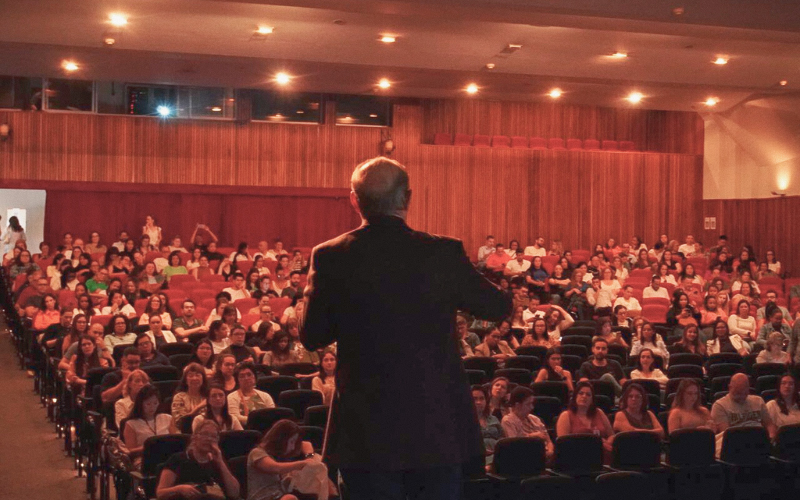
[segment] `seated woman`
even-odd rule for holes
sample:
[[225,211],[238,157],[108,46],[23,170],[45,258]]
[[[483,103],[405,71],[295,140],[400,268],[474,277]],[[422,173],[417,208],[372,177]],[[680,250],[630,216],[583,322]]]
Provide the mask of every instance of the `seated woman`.
[[536,416],[531,414],[534,404],[534,394],[532,390],[526,387],[518,386],[511,393],[509,401],[510,412],[502,419],[501,423],[505,436],[509,438],[518,437],[534,437],[543,440],[545,444],[545,451],[548,462],[552,457],[554,452],[554,447],[546,427],[542,421]]
[[168,283],[174,275],[188,275],[188,270],[181,262],[181,257],[179,251],[174,251],[169,254],[167,261],[168,261],[168,265],[164,267],[163,274],[165,278]]
[[122,431],[124,442],[134,463],[140,462],[144,442],[151,436],[171,434],[176,432],[172,416],[165,413],[158,413],[160,402],[159,392],[154,386],[148,384],[141,388],[136,398],[128,420]]
[[658,381],[660,385],[662,393],[665,391],[667,383],[669,379],[660,369],[653,367],[655,359],[651,349],[645,348],[640,351],[636,369],[634,369],[631,373],[630,379],[645,379]]
[[573,383],[573,378],[570,372],[564,369],[561,364],[562,360],[562,354],[559,347],[548,349],[543,366],[539,371],[534,382],[552,381],[563,382],[567,385],[570,393],[574,390]]
[[336,490],[327,477],[327,468],[322,462],[320,457],[315,454],[311,443],[301,439],[299,426],[290,420],[282,419],[274,424],[272,428],[266,433],[258,445],[249,453],[247,461],[248,500],[295,500],[299,498],[289,491],[289,476],[299,473],[304,476],[319,479],[319,491],[316,495],[326,497],[336,494]]
[[110,291],[108,294],[108,298],[107,305],[101,309],[100,314],[105,315],[121,315],[127,319],[131,319],[135,318],[137,314],[133,306],[126,302],[125,298],[122,292],[118,291]]
[[88,372],[93,368],[108,367],[109,363],[105,358],[101,357],[97,347],[97,343],[95,338],[85,334],[80,336],[79,347],[77,354],[73,355],[69,362],[69,368],[66,375],[66,380],[72,387],[76,393],[83,394],[87,380]]
[[676,291],[673,300],[672,305],[667,312],[666,319],[666,325],[677,330],[682,329],[690,325],[698,325],[701,318],[699,314],[691,303],[688,295],[681,291]]
[[707,341],[707,354],[710,355],[723,352],[728,352],[737,353],[745,357],[750,351],[750,347],[748,343],[743,340],[739,335],[730,333],[728,323],[722,320],[718,320],[714,325],[714,337]]
[[239,364],[236,368],[234,374],[239,386],[237,390],[232,392],[227,396],[229,412],[234,419],[238,419],[242,426],[246,425],[248,416],[251,412],[259,409],[274,408],[275,404],[271,396],[267,393],[256,389],[256,378],[255,365],[251,362],[247,361]]
[[128,274],[130,267],[130,260],[127,264],[123,265],[121,256],[118,249],[112,247],[112,249],[107,253],[105,267],[110,275]]
[[759,353],[756,359],[756,363],[782,363],[787,365],[791,365],[791,357],[788,352],[782,351],[785,337],[782,333],[775,331],[768,336],[765,349]]
[[485,452],[485,463],[488,471],[493,461],[494,449],[498,441],[505,436],[500,421],[490,413],[488,402],[488,396],[482,385],[472,385],[471,390],[473,400],[479,419]]
[[212,382],[222,387],[227,395],[238,389],[238,382],[234,375],[236,364],[235,356],[231,354],[222,354],[217,356],[215,368],[215,371]]
[[658,268],[658,275],[660,283],[665,284],[670,284],[677,287],[677,283],[674,277],[670,272],[670,268],[667,264],[662,262]]
[[32,325],[34,330],[42,331],[51,325],[60,323],[60,313],[55,295],[51,293],[46,293],[44,296],[41,309],[37,311],[33,318]]
[[156,266],[153,262],[147,262],[144,267],[144,269],[140,277],[141,284],[140,288],[141,288],[152,294],[159,290],[163,287],[165,280],[164,275],[158,272]]
[[196,279],[201,280],[204,276],[208,276],[216,274],[214,270],[210,265],[209,258],[205,255],[201,255],[196,266],[193,266],[192,274]]
[[215,355],[218,355],[230,346],[229,331],[229,326],[221,320],[216,320],[210,323],[208,333],[208,338],[211,343]]
[[171,412],[176,428],[182,428],[183,419],[193,420],[195,416],[204,411],[207,403],[208,389],[208,382],[204,368],[200,365],[193,363],[189,363],[185,368],[183,374],[172,401],[171,408]]
[[702,405],[701,395],[703,390],[699,383],[693,379],[683,379],[679,385],[670,412],[668,422],[668,427],[671,432],[681,429],[709,428],[714,431],[715,427],[709,411],[706,407]]
[[264,353],[262,364],[272,367],[274,373],[277,373],[276,369],[287,364],[298,362],[297,354],[291,349],[290,336],[288,332],[282,330],[275,333],[272,341],[270,350]]
[[566,288],[569,285],[570,281],[567,271],[561,263],[557,263],[554,267],[553,271],[547,281],[549,285],[549,289],[551,297],[551,303],[558,304],[564,299]]
[[199,341],[195,346],[193,354],[188,363],[195,363],[200,365],[203,367],[207,377],[211,377],[214,373],[215,355],[213,351],[213,346],[211,342],[207,337]]
[[503,376],[494,378],[490,386],[489,409],[490,413],[500,420],[509,412],[508,400],[509,396],[509,380]]
[[766,254],[766,258],[765,262],[767,262],[768,270],[773,273],[778,277],[783,277],[783,272],[781,262],[777,259],[774,250],[767,250]]
[[[194,270],[200,267],[200,260],[203,255],[201,248],[193,248],[191,255],[185,266],[188,273],[194,275]],[[208,263],[207,259],[206,261],[207,265]]]
[[243,426],[238,419],[232,417],[229,412],[226,390],[215,382],[210,385],[208,395],[207,404],[204,411],[195,417],[192,422],[192,428],[193,432],[205,421],[214,421],[222,431],[243,430]]
[[321,367],[319,374],[312,379],[312,389],[320,392],[323,396],[323,404],[330,406],[333,400],[333,396],[335,391],[335,377],[337,362],[337,356],[332,350],[325,350],[320,363]]
[[526,308],[522,305],[518,305],[514,308],[510,322],[511,328],[523,330],[527,333],[531,326],[530,324],[524,320],[523,313]]
[[760,290],[757,283],[752,279],[752,275],[750,271],[742,271],[742,272],[738,279],[734,280],[731,285],[730,289],[732,294],[736,295],[737,293],[741,292],[741,288],[743,284],[748,283],[750,284],[751,289],[749,294],[743,294],[749,296],[756,296],[760,295]]
[[799,396],[797,390],[797,384],[795,379],[792,375],[786,374],[781,377],[778,390],[778,396],[773,400],[766,404],[766,408],[771,420],[777,428],[787,425],[800,424],[800,407],[798,407]]
[[761,303],[757,295],[753,290],[751,282],[744,282],[738,292],[731,297],[730,304],[730,311],[733,312],[739,311],[739,305],[742,300],[758,307],[760,307]]
[[756,341],[758,337],[757,322],[756,318],[750,314],[750,304],[746,299],[742,299],[737,303],[736,313],[730,316],[727,323],[731,334],[736,334],[744,341],[751,345]]
[[693,264],[687,263],[684,268],[683,272],[679,276],[680,281],[683,282],[684,279],[689,278],[693,284],[703,286],[705,285],[705,281],[702,276],[696,273],[695,269]]
[[704,329],[713,327],[713,324],[719,319],[726,321],[728,320],[728,313],[722,308],[718,306],[717,298],[717,294],[709,293],[704,300],[704,306],[700,313],[700,323],[699,327]]
[[[254,257],[253,268],[251,269],[255,269],[260,277],[263,276],[270,276],[271,272],[267,265],[267,261],[262,255],[257,255]],[[260,285],[260,278],[259,283]]]
[[166,307],[162,300],[158,294],[152,294],[149,298],[144,312],[137,323],[141,326],[145,326],[149,325],[149,319],[151,315],[156,315],[161,316],[163,328],[171,331],[172,325],[172,316],[166,311]]
[[690,325],[683,329],[682,338],[669,347],[669,351],[673,354],[682,353],[687,353],[698,354],[705,357],[707,351],[705,343],[700,340],[698,327],[694,325]]
[[238,323],[241,319],[241,314],[238,309],[231,304],[230,295],[226,292],[220,292],[216,298],[216,305],[209,315],[205,322],[205,326],[210,327],[213,322],[218,320],[222,321],[227,325],[229,329]]
[[115,422],[118,429],[123,419],[129,418],[136,399],[141,389],[146,385],[150,384],[150,380],[148,375],[143,371],[138,369],[131,372],[128,376],[122,390],[123,397],[115,402],[114,406],[115,414]]
[[625,282],[629,276],[628,270],[623,263],[622,259],[619,255],[613,258],[612,264],[614,272],[614,277],[618,283],[622,286]]
[[77,307],[73,311],[73,316],[82,315],[86,316],[87,320],[91,320],[91,318],[100,312],[92,305],[92,301],[91,296],[85,293],[78,295],[76,291],[77,299]]
[[634,338],[630,354],[634,356],[638,355],[642,349],[647,348],[651,349],[654,354],[662,357],[665,367],[668,363],[669,357],[669,353],[663,340],[660,334],[656,333],[652,324],[647,321],[642,321],[640,334]]
[[161,470],[156,490],[157,500],[169,500],[178,499],[187,500],[199,498],[222,498],[210,493],[210,488],[215,487],[220,489],[225,498],[239,498],[240,485],[229,469],[218,446],[220,429],[216,423],[210,420],[205,422],[193,432],[190,444],[185,452],[176,453],[168,459]]
[[622,432],[638,430],[647,430],[655,432],[662,440],[664,436],[664,430],[657,418],[648,408],[648,397],[646,392],[639,384],[633,383],[627,386],[621,395],[619,405],[620,411],[616,413],[613,428],[615,432]]
[[32,262],[31,253],[27,250],[21,250],[18,256],[14,260],[9,269],[9,276],[13,279],[20,275],[25,274],[31,270],[38,270],[39,266]]
[[113,353],[114,347],[118,345],[130,345],[134,344],[137,336],[135,333],[128,331],[128,322],[124,315],[118,314],[111,318],[108,325],[108,332],[103,339],[105,347],[108,351]]
[[572,394],[566,410],[559,416],[556,426],[556,433],[558,437],[577,434],[592,434],[599,435],[603,440],[604,450],[607,456],[611,451],[614,431],[607,417],[602,410],[596,407],[594,403],[594,391],[590,382],[584,381],[576,383],[575,390]]
[[560,345],[560,341],[551,339],[547,332],[547,324],[544,318],[538,317],[534,317],[529,330],[528,330],[523,338],[521,345],[524,346],[542,346],[549,349]]
[[549,309],[545,317],[548,335],[551,341],[560,343],[561,337],[561,331],[573,325],[575,321],[569,313],[563,308],[557,305],[551,304]]
[[[605,339],[609,345],[619,345],[623,347],[627,350],[629,347],[628,343],[624,340],[622,328],[614,330],[611,319],[607,317],[598,318],[597,335]],[[622,306],[616,306],[619,307],[625,308]]]
[[601,274],[602,278],[600,283],[601,289],[609,291],[612,295],[613,299],[611,300],[616,300],[622,287],[616,277],[614,270],[610,267],[606,267],[608,268],[603,269]]

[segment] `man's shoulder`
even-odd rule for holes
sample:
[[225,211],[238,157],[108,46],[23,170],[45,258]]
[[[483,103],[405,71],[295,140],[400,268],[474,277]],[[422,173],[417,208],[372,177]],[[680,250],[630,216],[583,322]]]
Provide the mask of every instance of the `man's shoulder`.
[[[313,250],[314,254],[318,256],[326,254],[334,254],[345,250],[355,242],[363,238],[368,238],[372,236],[368,231],[368,226],[361,226],[315,246]],[[449,249],[454,252],[462,251],[463,247],[462,241],[455,238],[433,234],[408,228],[405,226],[404,231],[407,235],[409,240],[434,246],[438,246]]]

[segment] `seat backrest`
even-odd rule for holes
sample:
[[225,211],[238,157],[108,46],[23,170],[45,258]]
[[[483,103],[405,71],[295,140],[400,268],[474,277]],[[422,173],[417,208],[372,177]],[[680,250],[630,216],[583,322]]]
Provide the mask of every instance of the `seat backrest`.
[[190,436],[182,434],[170,434],[150,437],[143,443],[142,460],[142,473],[146,476],[154,476],[157,474],[159,467],[169,459],[171,455],[184,451],[189,444]]
[[541,360],[545,357],[547,352],[547,348],[543,346],[519,346],[514,352],[519,356],[530,356],[535,357]]
[[177,354],[192,354],[194,351],[194,346],[190,344],[186,343],[178,342],[163,344],[157,348],[158,351],[168,357]]
[[531,413],[540,418],[547,428],[551,428],[554,426],[557,419],[565,406],[559,398],[547,396],[534,396],[534,407]]
[[225,431],[220,433],[219,438],[219,447],[226,461],[236,457],[246,456],[257,444],[263,435],[256,430],[241,430],[239,431]]
[[687,467],[708,466],[715,463],[715,435],[713,431],[709,429],[679,429],[669,434],[669,445],[667,457],[668,463],[675,467]]
[[319,371],[319,367],[313,363],[303,362],[299,362],[295,363],[288,363],[281,366],[276,370],[282,375],[290,376],[303,375],[309,375]]
[[796,462],[800,462],[800,424],[785,425],[779,428],[776,438],[776,456],[781,459]]
[[256,385],[259,390],[266,392],[272,397],[274,401],[277,401],[281,392],[288,390],[294,390],[299,388],[299,383],[297,378],[290,376],[280,375],[276,376],[258,377]]
[[315,451],[318,451],[322,449],[324,440],[325,429],[317,426],[301,425],[300,428],[300,435],[302,440],[309,441],[312,445]]
[[564,140],[561,138],[550,138],[548,142],[548,148],[551,149],[563,149],[565,148],[564,144]]
[[297,419],[303,419],[306,408],[310,406],[323,405],[322,395],[319,391],[299,389],[297,390],[284,391],[279,395],[278,402],[279,406],[292,409],[295,414]]
[[472,146],[472,135],[455,133],[454,146]]
[[186,353],[182,354],[173,354],[168,357],[170,364],[175,367],[182,372],[184,368],[188,365],[190,360],[192,357],[191,353],[187,354]]
[[786,364],[782,363],[756,363],[752,368],[753,376],[757,378],[768,375],[774,375],[779,376],[784,374],[787,370]]
[[434,138],[433,145],[452,145],[453,139],[452,134],[440,133],[435,133]]
[[736,363],[741,364],[743,360],[742,356],[736,353],[716,353],[710,355],[708,361],[708,365],[712,366],[719,363]]
[[771,450],[770,440],[766,430],[762,427],[732,427],[725,430],[723,435],[722,446],[720,457],[723,461],[742,466],[756,466],[768,464]]
[[489,378],[494,378],[494,372],[497,367],[497,361],[493,358],[481,357],[475,356],[477,357],[468,358],[463,361],[464,367],[467,369],[483,370]]
[[240,491],[240,498],[248,498],[247,469],[248,456],[239,456],[233,458],[228,461],[228,467],[230,471],[239,483]]
[[495,371],[495,377],[506,377],[511,382],[523,385],[527,385],[531,383],[532,379],[532,375],[531,371],[523,368],[505,368],[503,369],[499,369]]
[[328,405],[316,405],[307,407],[305,413],[303,422],[305,425],[326,428],[330,409]]
[[541,361],[539,357],[528,355],[519,355],[507,358],[505,362],[505,368],[524,368],[534,374],[541,368]]
[[495,474],[512,477],[525,477],[543,474],[545,467],[545,445],[543,439],[527,437],[517,437],[515,438],[503,438],[496,443],[494,457]]
[[150,378],[151,382],[154,382],[170,380],[179,380],[181,373],[173,366],[154,365],[156,366],[152,366],[142,367],[142,369]]
[[568,403],[569,397],[569,388],[565,382],[551,381],[544,381],[540,382],[534,382],[529,386],[536,396],[547,396],[557,398],[564,407]]
[[512,136],[511,139],[511,148],[528,148],[528,138],[525,136]]
[[580,139],[570,138],[572,139],[567,139],[566,144],[567,149],[573,150],[578,149],[582,149],[582,142]]
[[600,143],[598,140],[594,139],[587,139],[583,141],[583,148],[586,150],[596,150],[600,149]]
[[678,353],[670,355],[670,365],[690,365],[703,366],[703,359],[702,355],[698,354],[690,353]]
[[[703,378],[703,367],[692,364],[684,364],[672,363],[668,369],[668,378]],[[673,362],[672,358],[670,361]]]
[[490,147],[491,140],[489,135],[477,134],[473,138],[473,147]]
[[266,433],[277,421],[284,419],[295,420],[296,416],[293,410],[285,407],[275,407],[277,408],[258,409],[249,413],[245,429],[258,431],[262,434]]
[[661,446],[661,441],[658,435],[654,433],[646,431],[627,431],[616,434],[614,440],[612,447],[612,467],[624,469],[635,469],[654,468],[660,466]]
[[535,149],[546,149],[547,147],[547,140],[543,138],[539,137],[531,137],[530,140],[529,144],[530,148]]
[[603,443],[601,437],[593,434],[575,434],[571,435],[561,436],[556,439],[555,446],[554,469],[559,472],[578,474],[603,470]]
[[492,137],[492,147],[501,148],[510,148],[510,138],[506,136],[497,135]]
[[614,151],[618,150],[618,142],[614,140],[603,140],[601,144],[603,150]]
[[640,500],[643,496],[647,497],[642,493],[647,491],[648,483],[648,479],[644,474],[632,471],[618,471],[600,475],[595,479],[596,483],[595,499],[600,500]]

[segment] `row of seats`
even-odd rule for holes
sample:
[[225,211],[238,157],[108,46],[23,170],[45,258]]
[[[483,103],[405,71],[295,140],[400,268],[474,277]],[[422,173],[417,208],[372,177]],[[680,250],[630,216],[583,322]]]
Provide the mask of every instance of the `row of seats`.
[[587,139],[583,140],[574,138],[565,140],[561,138],[553,138],[547,139],[539,137],[514,136],[510,137],[501,135],[492,136],[477,134],[473,135],[461,134],[435,133],[433,145],[444,145],[503,148],[528,149],[575,150],[598,151],[636,151],[634,141],[624,141]]

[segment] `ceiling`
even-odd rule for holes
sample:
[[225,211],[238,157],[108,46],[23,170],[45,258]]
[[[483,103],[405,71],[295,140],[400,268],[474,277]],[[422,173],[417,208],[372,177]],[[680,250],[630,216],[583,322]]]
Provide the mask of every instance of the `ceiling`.
[[[800,87],[800,2],[776,0],[628,1],[570,0],[338,0],[334,2],[322,0],[39,0],[35,2],[0,0],[0,74],[65,77],[60,63],[65,59],[75,60],[81,68],[69,78],[271,89],[275,72],[283,70],[293,75],[292,90],[339,93],[382,93],[407,97],[464,97],[463,88],[472,81],[480,87],[479,98],[518,100],[545,100],[547,92],[556,86],[564,91],[561,102],[619,107],[632,105],[623,98],[635,89],[646,96],[638,108],[705,111],[703,103],[710,95],[721,99],[715,110],[725,110],[742,101],[763,95],[796,93]],[[114,11],[128,15],[128,24],[122,28],[111,27],[107,16]],[[253,37],[257,25],[274,26],[275,32],[264,37]],[[374,84],[384,76],[394,84],[387,90],[378,90]],[[377,40],[383,33],[397,36],[396,44],[383,44]],[[730,61],[721,67],[710,62],[723,54]],[[103,47],[104,34],[116,38],[113,47]],[[617,50],[630,55],[622,60],[607,57]],[[523,46],[512,53],[502,53],[509,43]],[[672,11],[679,6],[684,12],[678,16]]]

